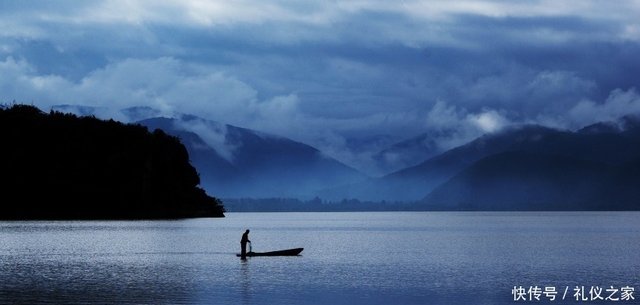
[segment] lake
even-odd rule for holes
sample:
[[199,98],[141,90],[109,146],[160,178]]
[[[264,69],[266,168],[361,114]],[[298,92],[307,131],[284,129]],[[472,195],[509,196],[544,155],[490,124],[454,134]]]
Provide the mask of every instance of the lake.
[[[590,301],[575,301],[575,289],[584,287],[586,296],[593,285],[602,288],[602,297],[607,297],[606,289],[640,289],[640,212],[359,212],[355,213],[228,213],[225,219],[198,219],[167,221],[0,221],[0,304],[71,304],[94,303],[139,304],[495,304],[535,303],[527,300],[514,301],[514,294],[536,286],[543,290],[552,287],[558,292],[554,302],[543,294],[539,303],[579,304]],[[241,234],[250,228],[254,252],[300,247],[306,248],[299,257],[256,257],[241,261],[237,256]],[[640,304],[637,299],[617,303]],[[565,302],[560,301],[566,288],[567,292]]]

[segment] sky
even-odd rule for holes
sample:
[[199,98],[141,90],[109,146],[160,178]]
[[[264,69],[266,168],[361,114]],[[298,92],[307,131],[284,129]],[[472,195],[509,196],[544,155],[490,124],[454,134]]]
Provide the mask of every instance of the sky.
[[459,145],[485,132],[493,132],[511,124],[533,123],[572,130],[596,122],[640,112],[640,1],[580,0],[459,1],[433,0],[376,1],[372,0],[335,1],[317,0],[206,1],[198,0],[132,1],[0,1],[0,102],[30,103],[45,109],[60,104],[100,107],[119,119],[116,109],[146,105],[167,114],[179,112],[284,136],[315,146],[331,156],[366,171],[364,159],[389,144],[427,132],[442,136],[436,140],[444,149]]

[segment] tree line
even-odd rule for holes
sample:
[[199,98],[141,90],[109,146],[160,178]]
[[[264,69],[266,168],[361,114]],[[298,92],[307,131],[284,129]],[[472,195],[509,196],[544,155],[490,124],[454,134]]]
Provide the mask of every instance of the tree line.
[[189,161],[188,153],[178,138],[166,134],[158,129],[150,132],[146,127],[90,117],[81,117],[71,114],[53,111],[46,113],[33,106],[17,104],[0,108],[0,185],[0,219],[145,219],[199,217],[222,217],[224,210],[221,200],[208,196],[200,186],[199,175]]

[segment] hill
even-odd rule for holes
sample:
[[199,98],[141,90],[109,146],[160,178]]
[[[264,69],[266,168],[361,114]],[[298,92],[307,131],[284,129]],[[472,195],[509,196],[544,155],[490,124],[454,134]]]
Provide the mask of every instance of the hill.
[[429,133],[424,133],[414,137],[396,143],[380,151],[371,157],[375,162],[378,169],[387,174],[393,172],[412,166],[414,166],[444,151],[438,144],[438,138],[445,136],[442,132],[433,132]]
[[634,161],[618,165],[607,164],[602,162],[588,161],[565,156],[538,154],[523,152],[508,152],[484,158],[455,176],[429,194],[421,203],[426,208],[454,210],[640,210],[640,190],[637,186],[640,181],[640,162]]
[[507,152],[525,152],[536,154],[562,156],[577,160],[589,161],[618,166],[635,160],[640,154],[640,120],[633,117],[625,117],[615,124],[611,123],[604,123],[592,125],[575,132],[554,129],[536,125],[515,126],[496,133],[486,134],[464,145],[454,148],[414,166],[390,174],[383,177],[328,190],[319,195],[324,198],[334,199],[341,198],[356,198],[362,200],[403,200],[407,201],[420,200],[444,183],[483,158]]
[[432,191],[423,201],[424,206],[436,209],[459,210],[593,210],[624,209],[628,207],[617,202],[611,202],[611,188],[616,184],[614,180],[616,168],[600,162],[587,161],[564,156],[539,154],[524,152],[507,152],[490,156],[475,163]]
[[219,200],[208,196],[198,185],[200,181],[196,171],[189,162],[189,157],[185,148],[176,137],[169,136],[160,130],[150,132],[143,126],[121,124],[112,120],[104,121],[91,117],[83,117],[55,112],[47,114],[32,106],[15,105],[0,109],[0,138],[3,148],[0,152],[0,175],[2,182],[0,213],[2,219],[145,219],[199,217],[223,217],[223,208]]
[[160,117],[143,120],[138,123],[153,129],[160,129],[181,139],[189,153],[192,163],[199,171],[203,188],[225,198],[252,198],[281,197],[308,198],[317,190],[360,180],[366,177],[357,171],[325,155],[311,146],[278,136],[203,119],[192,115],[181,115],[174,118],[164,118]]

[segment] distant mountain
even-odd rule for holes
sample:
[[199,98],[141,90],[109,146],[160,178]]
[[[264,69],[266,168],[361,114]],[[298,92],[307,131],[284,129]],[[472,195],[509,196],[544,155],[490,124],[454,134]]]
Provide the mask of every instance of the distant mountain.
[[522,152],[507,152],[482,159],[455,176],[429,194],[421,203],[425,209],[466,210],[640,210],[640,155],[637,160],[616,165],[556,155],[537,154]]
[[80,116],[91,116],[96,114],[101,108],[96,107],[92,106],[76,105],[64,104],[59,105],[55,105],[51,107],[51,110],[64,113],[71,113]]
[[155,118],[143,120],[138,123],[153,129],[161,129],[168,133],[179,137],[186,146],[193,165],[199,170],[202,186],[208,191],[222,197],[291,197],[308,198],[318,190],[364,179],[365,175],[323,154],[313,147],[285,138],[256,131],[215,122],[189,115],[182,115],[176,118]]
[[444,151],[438,144],[438,140],[439,136],[432,133],[424,133],[412,138],[396,143],[372,156],[379,170],[385,173],[389,173],[416,165]]
[[421,200],[436,188],[481,159],[497,154],[517,151],[536,154],[563,156],[574,159],[616,165],[634,161],[640,154],[639,119],[632,117],[626,117],[621,120],[617,131],[606,124],[589,126],[577,132],[564,131],[535,125],[527,125],[508,128],[500,132],[484,135],[469,143],[447,151],[418,165],[401,170],[380,178],[322,191],[319,195],[329,199],[354,198],[362,200]]
[[375,178],[362,182],[327,190],[320,194],[330,199],[349,198],[356,198],[362,200],[401,200],[412,201],[421,199],[438,186],[466,167],[487,156],[505,151],[521,149],[522,146],[533,146],[543,138],[554,138],[564,133],[557,130],[535,125],[527,125],[505,130],[499,133],[487,134],[478,138],[471,142],[447,151],[429,159],[417,165],[403,169],[379,178]]
[[432,191],[422,202],[425,208],[431,208],[439,210],[605,210],[636,209],[640,208],[640,202],[619,201],[613,199],[616,188],[618,167],[599,162],[589,161],[564,156],[540,154],[525,152],[507,152],[490,156],[475,163]]
[[155,117],[162,117],[163,112],[154,108],[146,106],[138,106],[130,107],[118,110],[119,109],[112,109],[105,107],[101,107],[82,105],[59,104],[51,106],[50,110],[66,113],[70,113],[79,116],[93,116],[104,119],[117,119],[126,123],[133,122]]
[[[486,134],[468,143],[443,152],[436,142],[445,135],[426,133],[390,146],[372,157],[379,170],[386,171],[409,165],[379,178],[369,178],[335,160],[327,157],[312,147],[284,138],[186,115],[172,114],[173,118],[149,117],[159,114],[151,108],[137,107],[120,112],[128,117],[145,118],[139,122],[152,129],[159,128],[179,137],[187,148],[193,165],[199,169],[202,185],[211,193],[224,197],[251,197],[255,198],[278,197],[294,197],[305,199],[317,196],[323,200],[338,201],[353,199],[364,201],[417,202],[416,209],[469,209],[488,210],[511,209],[519,210],[534,209],[560,210],[601,209],[636,209],[635,200],[639,194],[635,191],[640,181],[640,117],[627,116],[615,121],[593,124],[576,131],[562,130],[536,125],[511,126],[498,132]],[[394,138],[383,135],[376,135],[369,138],[350,139],[347,143],[351,150],[366,157],[361,163],[371,164],[369,149],[388,145]]]
[[627,115],[615,121],[601,122],[586,126],[581,129],[577,131],[577,133],[591,135],[611,135],[629,137],[635,137],[640,135],[640,116],[636,115]]
[[121,113],[126,116],[129,122],[135,122],[156,117],[160,117],[164,114],[160,110],[153,108],[145,106],[134,106],[136,107],[131,107],[120,110],[120,114]]
[[[365,179],[365,175],[325,155],[313,147],[282,137],[203,119],[192,115],[176,113],[167,113],[167,117],[163,117],[164,113],[157,109],[149,107],[132,107],[114,111],[97,107],[77,105],[55,105],[52,110],[84,116],[116,116],[125,122],[137,122],[153,130],[160,129],[181,139],[187,148],[191,162],[197,168],[201,178],[201,184],[208,192],[221,197],[253,197],[257,198],[268,197],[293,197],[305,199],[309,198],[318,190]],[[385,139],[375,139],[381,141]]]
[[392,145],[397,142],[397,138],[391,135],[385,134],[375,134],[373,135],[359,135],[356,137],[345,137],[345,141],[344,145],[348,150],[357,154],[368,152],[377,151],[382,147],[388,147]]

